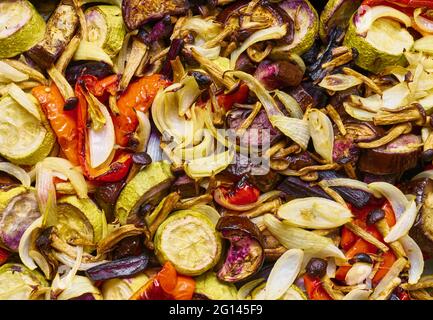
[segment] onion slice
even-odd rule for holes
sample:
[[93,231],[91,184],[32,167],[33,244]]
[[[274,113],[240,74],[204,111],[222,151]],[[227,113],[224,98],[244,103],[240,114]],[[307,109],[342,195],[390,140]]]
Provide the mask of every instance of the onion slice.
[[22,262],[25,266],[31,270],[33,270],[37,268],[37,266],[34,261],[33,258],[31,258],[29,254],[31,242],[31,236],[34,230],[41,227],[43,218],[42,216],[31,223],[30,226],[26,229],[21,238],[20,241],[18,250],[20,258]]
[[408,233],[415,221],[417,213],[417,209],[416,204],[413,199],[409,204],[404,212],[393,227],[391,228],[389,234],[383,240],[388,243],[396,241],[404,236],[408,234]]
[[325,160],[331,164],[333,160],[332,156],[333,154],[334,136],[334,132],[332,123],[330,119],[321,111],[316,109],[312,109],[308,114],[308,118],[310,133],[316,152]]
[[270,214],[266,214],[263,219],[264,224],[271,234],[285,247],[289,249],[295,248],[302,249],[308,253],[320,253],[321,256],[328,257],[334,257],[342,259],[345,259],[345,256],[341,250],[333,244],[332,240],[323,236],[317,234],[297,227],[294,227],[280,221],[274,216]]
[[356,29],[358,34],[363,34],[367,32],[376,20],[383,18],[391,18],[396,20],[404,24],[407,28],[411,26],[412,22],[410,17],[399,10],[393,8],[389,6],[381,5],[372,7],[366,6],[361,6],[360,9],[366,9],[364,15],[355,17],[359,20],[356,21]]
[[326,229],[335,228],[343,225],[350,221],[352,217],[351,211],[337,202],[327,199],[319,197],[309,197],[307,198],[301,198],[292,200],[280,206],[277,213],[278,217],[286,221],[290,224],[297,227],[312,229]]
[[136,151],[139,152],[145,152],[150,138],[151,132],[151,124],[149,119],[149,115],[142,112],[138,110],[136,110],[137,118],[139,123],[137,133],[139,144]]
[[88,130],[89,143],[90,159],[90,163],[92,168],[96,168],[105,162],[110,156],[114,148],[115,142],[115,132],[113,122],[110,114],[107,108],[101,103],[96,99],[92,99],[95,103],[95,107],[98,107],[105,120],[105,124],[98,131],[91,126]]
[[263,278],[259,278],[246,283],[238,290],[237,296],[238,300],[245,300],[252,291],[254,289],[266,279]]
[[28,75],[18,70],[6,63],[2,61],[0,61],[0,73],[1,77],[3,77],[11,81],[12,82],[19,82],[24,81],[29,79]]
[[347,294],[345,296],[342,300],[368,300],[370,296],[372,291],[370,290],[366,290],[357,288],[352,290]]
[[302,119],[290,118],[286,116],[280,115],[276,115],[269,118],[269,119],[273,126],[280,130],[282,133],[291,139],[296,143],[303,149],[307,149],[308,143],[310,139],[310,132],[308,122]]
[[15,177],[16,178],[21,182],[23,186],[28,187],[30,187],[31,183],[31,179],[30,176],[25,170],[18,166],[8,162],[0,162],[0,171],[6,172],[8,174]]
[[377,195],[383,195],[390,203],[392,207],[397,219],[401,216],[408,206],[409,202],[406,197],[400,189],[389,183],[383,182],[373,182],[368,185],[368,188],[373,191]]
[[280,298],[290,287],[294,282],[300,271],[303,258],[304,254],[302,250],[298,249],[290,249],[283,254],[275,263],[272,269],[266,284],[265,290],[265,294],[266,300],[275,300]]
[[289,113],[291,117],[297,118],[298,119],[302,119],[303,117],[303,112],[300,106],[296,100],[290,95],[284,92],[279,90],[275,90],[275,95],[278,99],[284,106]]
[[433,21],[426,18],[421,15],[423,12],[423,8],[418,8],[414,10],[414,21],[419,30],[420,30],[427,33],[433,33]]
[[55,187],[53,181],[54,176],[52,170],[43,166],[42,162],[39,162],[36,166],[36,181],[35,185],[37,193],[37,197],[40,211],[43,218],[42,225],[45,226],[50,226],[55,225],[57,221],[56,212],[56,192]]
[[280,26],[276,26],[260,30],[254,33],[250,36],[243,42],[242,46],[232,52],[230,58],[230,65],[231,69],[235,69],[236,62],[241,54],[251,46],[258,42],[264,41],[268,40],[279,39],[286,35],[287,31],[287,25],[282,25]]
[[422,252],[418,245],[409,235],[405,235],[398,240],[402,245],[410,263],[408,282],[410,284],[416,284],[424,271],[424,260]]
[[253,203],[242,205],[235,205],[228,202],[223,193],[218,187],[214,192],[214,199],[218,204],[227,209],[235,211],[247,211],[255,208],[259,205],[269,200],[273,199],[277,197],[281,194],[281,192],[276,190],[268,192],[264,194],[260,195],[257,201]]
[[213,175],[217,174],[227,168],[227,166],[232,162],[235,153],[231,149],[221,153],[215,154],[205,157],[191,160],[186,162],[184,166],[185,173],[191,178],[196,179],[205,177],[209,177]]
[[411,181],[417,180],[418,179],[422,179],[426,178],[433,179],[433,170],[427,170],[425,171],[424,171],[418,174],[411,179]]
[[38,107],[24,91],[14,83],[10,83],[12,84],[9,84],[8,94],[20,105],[24,108],[37,119],[41,121],[41,116],[39,112]]
[[398,258],[400,259],[396,260],[389,270],[386,274],[378,284],[370,297],[370,299],[374,300],[380,297],[380,296],[387,288],[395,278],[397,278],[406,265],[406,259],[402,258]]
[[353,265],[347,273],[345,279],[346,284],[350,286],[359,284],[365,281],[371,273],[373,268],[371,264],[367,263],[358,262]]

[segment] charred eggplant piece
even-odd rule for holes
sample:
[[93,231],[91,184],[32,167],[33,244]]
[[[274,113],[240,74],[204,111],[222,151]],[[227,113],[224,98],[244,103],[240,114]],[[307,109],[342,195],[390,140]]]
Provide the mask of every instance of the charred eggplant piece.
[[292,176],[284,178],[283,182],[278,185],[277,189],[282,191],[288,195],[294,198],[315,197],[320,197],[332,200],[330,196],[320,187],[312,183],[303,181],[298,177]]
[[94,76],[99,79],[103,78],[114,73],[111,66],[104,62],[90,61],[81,61],[77,63],[72,63],[66,68],[65,76],[68,82],[73,86],[75,85],[79,77],[86,75],[90,75]]
[[358,160],[360,152],[359,148],[356,145],[352,139],[343,137],[337,137],[334,142],[333,153],[333,158],[334,162],[341,164],[354,163]]
[[122,4],[122,10],[125,23],[130,30],[134,30],[148,22],[159,19],[167,15],[176,15],[185,13],[189,8],[189,4],[187,0],[124,0]]
[[138,34],[138,38],[142,40],[146,45],[152,45],[153,42],[159,41],[168,38],[171,34],[173,30],[173,25],[170,16],[166,15],[152,27],[152,31],[148,32],[143,28],[141,28]]
[[[282,136],[281,132],[274,128],[270,122],[267,116],[266,111],[262,108],[258,113],[247,130],[240,138],[239,144],[244,145],[248,145],[254,147],[260,147],[268,138],[271,144],[275,142]],[[237,130],[252,111],[248,109],[242,109],[238,108],[230,111],[227,116],[227,123],[230,129]]]
[[79,23],[77,12],[73,6],[61,3],[56,9],[48,20],[44,39],[28,51],[27,54],[30,58],[43,68],[49,68],[52,63],[54,63],[64,50],[74,35]]
[[273,190],[278,182],[280,177],[276,172],[270,169],[265,171],[260,170],[260,164],[254,164],[248,156],[241,154],[237,153],[235,156],[235,162],[229,165],[225,172],[229,176],[236,179],[240,179],[244,176],[247,176],[249,182],[251,183],[263,192],[267,192]]
[[176,179],[171,188],[172,192],[176,191],[177,192],[181,195],[181,198],[189,198],[194,197],[199,195],[202,188],[197,184],[195,180],[186,175],[182,175]]
[[129,277],[138,273],[144,270],[147,266],[149,259],[147,255],[139,255],[141,256],[128,257],[121,259],[101,264],[91,268],[86,271],[86,275],[93,281],[106,280],[116,278]]
[[403,187],[403,190],[408,193],[415,194],[417,205],[422,205],[415,222],[409,233],[410,236],[417,242],[424,254],[431,256],[433,253],[433,181],[429,179],[420,179],[413,181]]
[[228,251],[226,259],[222,268],[217,273],[218,278],[224,281],[231,282],[237,282],[245,279],[251,276],[261,268],[264,260],[264,253],[262,236],[257,226],[246,217],[236,216],[224,216],[218,222],[216,229],[221,233],[222,237],[230,241],[230,247]]
[[298,171],[307,166],[310,166],[315,164],[315,162],[311,156],[309,152],[305,151],[298,154],[290,155],[285,158],[285,159],[288,163],[288,169],[294,170]]
[[[343,199],[354,205],[355,207],[360,208],[364,207],[368,202],[370,200],[371,194],[364,191],[346,187],[330,187],[339,193]],[[324,180],[327,180],[339,178],[345,178],[345,176],[338,174],[334,171],[319,171],[319,177]]]
[[421,153],[420,145],[421,141],[420,137],[413,134],[405,134],[384,146],[377,148],[363,150],[360,157],[359,164],[359,168],[361,171],[378,175],[396,174],[400,174],[409,169],[416,167]]
[[287,61],[283,60],[278,61],[274,62],[267,60],[261,62],[253,76],[260,81],[264,86],[268,90],[272,90],[279,89],[291,86],[297,86],[302,82],[303,73],[301,69],[296,65]]
[[249,74],[254,74],[256,70],[256,66],[254,64],[250,59],[247,54],[244,53],[240,55],[240,56],[236,62],[235,69],[241,71],[245,72]]
[[350,120],[344,123],[347,132],[347,136],[351,137],[355,143],[362,142],[369,142],[380,138],[384,133],[383,128],[376,126],[372,123],[367,122],[363,122],[356,120]]

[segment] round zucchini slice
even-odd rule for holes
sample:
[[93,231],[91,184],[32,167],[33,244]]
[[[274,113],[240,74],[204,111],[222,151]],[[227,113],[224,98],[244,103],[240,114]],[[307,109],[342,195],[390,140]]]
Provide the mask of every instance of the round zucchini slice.
[[55,137],[48,123],[43,116],[41,122],[21,106],[10,97],[5,97],[0,102],[0,155],[12,162],[21,165],[33,165],[47,157],[51,150],[55,142]]
[[48,285],[43,276],[39,272],[30,270],[21,264],[13,263],[9,263],[0,267],[0,300],[33,300],[39,298],[38,290]]
[[42,40],[45,34],[46,25],[44,20],[29,1],[23,0],[5,0],[0,2],[0,10],[1,16],[0,21],[0,58],[10,58],[27,51]]
[[204,215],[191,210],[183,210],[175,213],[168,217],[159,227],[155,235],[154,241],[155,247],[155,253],[162,265],[167,261],[171,262],[179,273],[186,275],[195,276],[200,275],[213,267],[219,260],[221,254],[222,242],[211,220]]
[[126,29],[123,21],[121,9],[118,6],[102,5],[91,7],[85,11],[85,16],[88,29],[89,41],[94,43],[103,49],[109,56],[114,57],[121,49],[126,32]]
[[358,56],[355,63],[360,67],[374,73],[380,73],[386,66],[400,65],[404,66],[407,62],[403,52],[410,50],[414,43],[414,39],[407,29],[398,22],[388,18],[380,18],[373,22],[366,34],[358,34],[356,23],[360,24],[360,19],[356,13],[350,21],[348,30],[345,37],[344,45],[355,48],[358,52]]
[[102,238],[107,223],[104,212],[100,210],[93,201],[87,198],[83,199],[80,199],[76,196],[67,196],[60,199],[57,204],[57,223],[56,228],[58,229],[60,237],[67,241],[67,242],[76,240],[81,241],[84,243],[98,243]]
[[141,171],[124,187],[117,200],[115,210],[115,215],[122,225],[133,222],[136,218],[136,213],[141,205],[151,202],[156,205],[157,205],[168,189],[174,179],[170,169],[170,163],[161,161],[159,162],[154,162]]
[[234,284],[225,282],[220,280],[214,272],[210,271],[194,279],[196,282],[195,293],[201,294],[212,300],[237,300],[237,290]]

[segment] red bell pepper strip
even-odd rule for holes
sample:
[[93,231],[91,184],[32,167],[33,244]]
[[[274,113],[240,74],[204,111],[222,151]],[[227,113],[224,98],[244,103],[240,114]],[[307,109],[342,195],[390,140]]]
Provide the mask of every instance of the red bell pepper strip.
[[379,269],[378,270],[373,278],[373,285],[377,285],[378,282],[387,274],[389,270],[396,260],[397,259],[394,253],[390,250],[384,253],[383,252],[382,259],[383,259],[380,263]]
[[320,278],[316,278],[308,276],[307,274],[303,276],[304,284],[309,299],[312,300],[333,300],[322,286]]
[[341,236],[340,245],[342,249],[346,251],[350,249],[356,241],[358,237],[351,231],[346,227],[344,225],[341,231]]
[[92,168],[90,165],[90,154],[87,135],[87,102],[83,92],[83,89],[79,81],[77,81],[75,92],[78,99],[77,125],[78,131],[78,149],[79,161],[85,175],[90,180],[105,182],[115,182],[121,180],[127,175],[132,164],[132,155],[129,153],[121,150],[117,151],[115,156],[110,165],[99,168]]
[[154,99],[160,88],[168,86],[171,83],[158,74],[154,74],[154,75],[142,77],[137,81],[129,85],[127,89],[116,102],[120,114],[114,115],[113,119],[116,135],[116,143],[121,146],[126,147],[137,127],[138,121],[135,110],[146,112],[152,104]]
[[217,96],[217,102],[220,108],[222,108],[226,111],[230,110],[236,102],[237,103],[241,103],[239,104],[245,103],[248,97],[249,92],[249,88],[246,84],[242,83],[238,89],[233,93],[227,94],[222,94]]
[[396,220],[395,214],[390,203],[387,201],[381,208],[385,213],[385,220],[387,223],[389,227],[395,226]]
[[260,190],[255,187],[246,181],[242,179],[235,186],[233,190],[226,191],[225,196],[229,203],[236,205],[244,205],[256,202],[260,195]]
[[192,299],[195,288],[195,281],[193,278],[186,276],[178,275],[174,267],[170,262],[166,262],[161,270],[149,281],[135,293],[130,299],[133,300],[188,300]]
[[64,110],[65,102],[60,92],[55,84],[53,84],[49,87],[45,86],[39,86],[32,89],[33,96],[37,99],[49,121],[51,126],[57,137],[57,140],[66,158],[74,165],[79,165],[78,152],[78,134],[76,120],[77,116],[77,112],[75,109],[70,111]]
[[10,252],[2,248],[0,248],[0,266],[4,264],[7,260],[11,254]]

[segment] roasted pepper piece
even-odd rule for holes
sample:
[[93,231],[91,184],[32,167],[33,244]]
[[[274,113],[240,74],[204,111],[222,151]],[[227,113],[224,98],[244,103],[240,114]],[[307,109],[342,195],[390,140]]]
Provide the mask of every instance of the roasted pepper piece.
[[55,84],[53,84],[49,87],[45,86],[40,86],[33,88],[32,93],[33,95],[39,102],[50,123],[50,124],[56,135],[57,139],[62,151],[70,162],[75,165],[79,165],[78,152],[78,133],[76,121],[77,115],[76,109],[72,110],[64,110],[65,102],[60,92]]
[[0,248],[0,266],[4,264],[8,259],[10,255],[10,252],[2,248]]
[[235,103],[241,103],[239,104],[245,103],[248,97],[249,91],[249,87],[245,84],[241,84],[239,88],[233,93],[229,94],[222,94],[217,96],[217,101],[220,108],[222,108],[227,111],[231,109]]
[[229,203],[236,205],[243,205],[253,203],[257,201],[260,195],[260,190],[255,187],[249,183],[245,179],[241,179],[235,186],[232,190],[226,191],[225,195]]
[[146,112],[150,107],[157,93],[160,88],[168,86],[171,83],[161,77],[158,73],[153,75],[142,77],[137,81],[129,85],[127,89],[118,100],[117,103],[119,114],[114,116],[113,118],[116,134],[116,142],[118,145],[126,147],[137,127],[138,122],[135,110]]
[[321,282],[320,278],[314,278],[306,274],[303,278],[305,287],[309,298],[311,300],[332,300],[332,299],[323,287],[321,283]]

